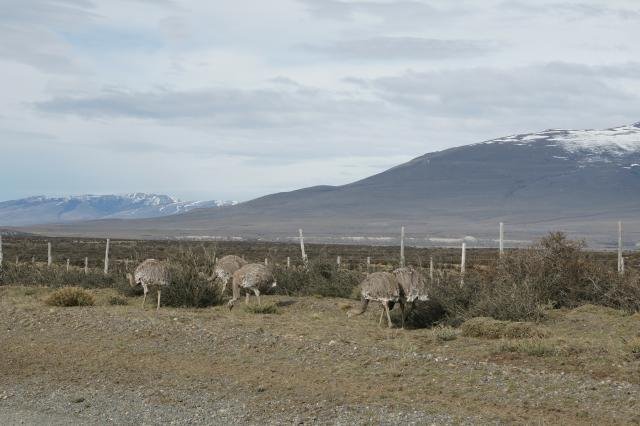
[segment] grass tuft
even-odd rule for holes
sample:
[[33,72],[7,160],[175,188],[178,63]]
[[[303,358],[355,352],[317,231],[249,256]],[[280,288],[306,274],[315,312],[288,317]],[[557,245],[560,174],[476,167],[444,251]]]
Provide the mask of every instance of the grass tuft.
[[457,330],[451,327],[445,326],[439,326],[432,329],[432,334],[435,340],[439,342],[443,342],[450,341],[457,339],[458,335],[459,334]]
[[46,304],[53,306],[69,307],[74,306],[91,306],[95,304],[95,299],[92,294],[91,294],[85,290],[78,287],[65,287],[55,291],[45,300]]
[[499,343],[497,351],[500,353],[522,353],[530,356],[541,357],[557,356],[561,352],[559,348],[551,342],[541,338],[531,338],[533,339],[519,340],[505,340]]

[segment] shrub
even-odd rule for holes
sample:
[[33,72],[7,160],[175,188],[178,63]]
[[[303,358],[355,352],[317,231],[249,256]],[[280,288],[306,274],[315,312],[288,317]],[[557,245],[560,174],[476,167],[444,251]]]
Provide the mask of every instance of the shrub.
[[161,288],[162,294],[162,305],[177,307],[191,307],[202,308],[210,306],[217,305],[222,303],[222,295],[219,290],[218,286],[212,284],[198,273],[207,267],[203,262],[207,262],[207,260],[200,257],[190,250],[178,252],[175,256],[176,259],[170,263],[170,271],[171,281],[169,286]]
[[335,263],[324,258],[309,261],[307,266],[287,268],[278,267],[275,271],[275,274],[280,292],[289,295],[307,296],[316,295],[326,297],[337,297],[348,298],[352,297],[354,290],[362,280],[364,275],[358,272],[338,268]]
[[275,304],[269,303],[270,304],[255,305],[251,305],[245,306],[245,311],[254,314],[279,314],[280,310],[278,308]]
[[435,340],[439,342],[451,341],[456,339],[459,333],[453,328],[445,326],[439,326],[432,329],[432,334]]
[[117,296],[112,296],[109,300],[109,304],[112,305],[128,305],[128,300],[127,298],[122,296],[116,295]]
[[65,307],[78,306],[91,306],[95,304],[95,300],[93,296],[84,289],[77,287],[66,287],[54,291],[45,301],[48,305]]
[[626,347],[629,353],[634,357],[640,359],[640,337],[637,337],[627,342]]
[[496,320],[492,318],[484,317],[477,317],[464,322],[461,327],[463,336],[472,337],[494,339],[506,338],[515,339],[538,337],[537,338],[545,337],[547,334],[544,330],[531,323],[523,322],[512,322]]

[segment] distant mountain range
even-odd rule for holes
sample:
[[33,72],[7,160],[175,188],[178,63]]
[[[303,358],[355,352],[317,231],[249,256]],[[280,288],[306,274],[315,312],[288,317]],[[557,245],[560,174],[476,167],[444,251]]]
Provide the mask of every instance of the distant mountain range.
[[0,226],[22,226],[35,224],[62,223],[77,221],[104,219],[129,219],[152,218],[184,213],[199,208],[215,208],[236,204],[231,201],[183,201],[164,195],[140,193],[133,193],[124,195],[87,195],[60,197],[53,197],[37,196],[16,200],[0,202]]
[[319,186],[270,195],[225,208],[203,208],[180,214],[150,219],[96,222],[64,226],[34,227],[34,231],[64,235],[107,234],[115,236],[210,237],[225,236],[272,239],[294,238],[299,227],[317,240],[356,242],[390,241],[397,236],[400,225],[406,225],[408,235],[414,237],[416,244],[428,242],[429,238],[460,238],[471,235],[490,242],[497,236],[498,221],[505,222],[508,238],[532,239],[552,230],[564,230],[574,237],[582,237],[603,247],[615,242],[618,219],[625,221],[625,238],[633,247],[640,238],[640,123],[604,130],[547,130],[537,133],[519,134],[427,154],[371,177],[344,186]]

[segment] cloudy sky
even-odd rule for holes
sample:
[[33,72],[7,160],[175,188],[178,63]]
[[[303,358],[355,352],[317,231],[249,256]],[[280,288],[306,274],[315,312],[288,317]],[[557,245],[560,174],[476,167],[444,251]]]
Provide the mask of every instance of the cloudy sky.
[[640,121],[640,3],[636,0],[227,0],[0,0],[0,201],[37,194],[54,195],[143,191],[170,194],[186,199],[246,199],[273,192],[320,184],[342,184],[373,174],[427,152],[511,134],[554,128],[603,128]]

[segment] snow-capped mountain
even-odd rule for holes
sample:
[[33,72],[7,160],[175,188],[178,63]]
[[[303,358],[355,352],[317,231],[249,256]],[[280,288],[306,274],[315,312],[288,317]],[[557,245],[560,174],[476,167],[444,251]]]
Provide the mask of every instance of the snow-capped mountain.
[[343,186],[319,186],[266,196],[224,209],[206,208],[168,217],[104,224],[102,230],[95,224],[41,228],[40,232],[90,234],[98,229],[111,235],[128,235],[139,234],[163,236],[226,235],[273,239],[291,237],[301,228],[311,236],[396,237],[401,224],[416,238],[457,238],[469,235],[486,239],[495,239],[498,222],[505,222],[510,238],[531,239],[553,230],[568,231],[570,235],[603,245],[615,243],[618,219],[625,222],[625,238],[635,242],[640,241],[640,123],[604,130],[552,130],[510,136],[425,154],[410,161],[365,179]]
[[36,196],[22,199],[0,202],[0,225],[9,226],[20,226],[32,224],[56,223],[83,220],[108,219],[133,219],[157,217],[183,213],[199,208],[215,208],[236,204],[231,201],[182,201],[166,195],[138,193],[121,195],[86,195],[59,197]]

